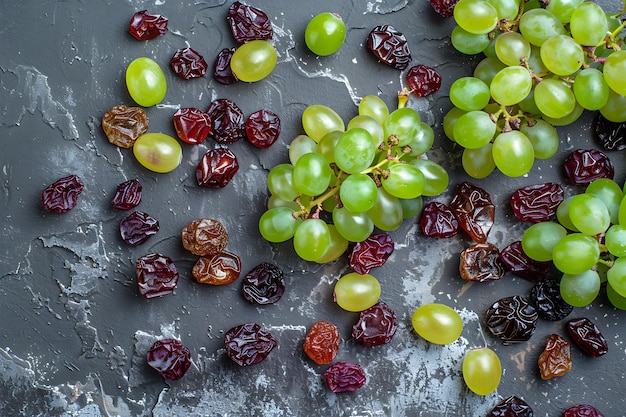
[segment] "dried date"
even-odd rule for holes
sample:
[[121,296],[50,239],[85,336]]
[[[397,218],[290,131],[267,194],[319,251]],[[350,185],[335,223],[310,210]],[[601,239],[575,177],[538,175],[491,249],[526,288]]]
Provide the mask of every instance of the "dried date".
[[411,54],[406,37],[400,32],[390,25],[381,25],[373,28],[369,34],[366,41],[367,48],[383,63],[399,70],[403,70],[407,68],[411,60]]
[[262,262],[254,268],[243,278],[242,289],[242,293],[244,298],[251,303],[260,305],[271,304],[279,301],[283,294],[285,289],[284,275],[282,270],[278,266],[266,262]]
[[147,361],[150,366],[158,372],[163,378],[171,380],[177,380],[183,377],[191,365],[191,355],[189,349],[176,339],[167,338],[156,341],[147,351]]
[[541,378],[545,381],[554,377],[559,377],[570,371],[572,367],[572,361],[569,342],[568,342],[560,336],[556,334],[551,334],[546,339],[544,351],[539,355],[538,364]]
[[367,347],[375,346],[389,343],[395,334],[398,327],[398,321],[395,313],[388,305],[380,301],[373,306],[365,310],[361,311],[358,321],[353,325],[351,334],[353,339],[361,343]]
[[124,182],[118,185],[114,196],[111,203],[113,208],[119,210],[129,210],[138,206],[141,201],[142,195],[142,186],[138,179],[133,179]]
[[558,280],[551,278],[549,278],[535,284],[531,290],[530,298],[537,309],[538,315],[543,319],[551,321],[556,321],[561,320],[568,316],[573,310],[573,306],[570,305],[563,300],[560,293],[560,286]]
[[53,213],[64,213],[69,211],[75,207],[78,201],[78,197],[82,192],[85,186],[77,175],[71,175],[59,179],[44,189],[41,195],[41,201],[45,211]]
[[486,324],[492,334],[500,339],[504,345],[508,345],[529,340],[535,331],[537,326],[538,314],[535,308],[523,297],[516,295],[509,297],[505,297],[495,302],[492,306],[487,309],[485,316]]
[[230,182],[238,170],[239,166],[238,160],[233,152],[226,148],[217,148],[207,151],[198,164],[195,172],[198,185],[210,188],[223,188]]
[[477,243],[462,251],[460,258],[460,262],[459,271],[462,279],[470,281],[483,282],[497,280],[503,277],[505,271],[499,255],[499,251],[497,247],[490,243]]
[[139,291],[142,296],[149,299],[172,293],[176,287],[179,279],[179,273],[173,261],[168,257],[164,255],[156,253],[151,253],[138,258],[136,262],[136,273]]
[[550,272],[552,263],[550,261],[546,262],[541,262],[533,260],[526,255],[522,248],[521,241],[515,241],[510,244],[500,251],[500,260],[506,268],[514,274],[528,281],[535,282],[543,280],[548,274]]
[[131,107],[124,105],[116,105],[105,112],[102,119],[102,128],[109,142],[112,144],[122,148],[131,148],[139,136],[143,134],[148,130],[149,118],[145,110],[139,107]]
[[499,402],[490,412],[486,417],[533,417],[533,410],[524,400],[514,395],[512,395]]
[[135,247],[147,241],[150,237],[158,232],[160,226],[158,220],[151,216],[143,212],[135,211],[121,220],[119,228],[122,239],[129,245]]
[[407,84],[411,90],[411,93],[418,97],[425,97],[438,91],[441,87],[442,79],[438,72],[434,68],[420,64],[410,68],[406,77]]
[[175,130],[179,138],[186,143],[194,145],[202,143],[206,140],[211,130],[212,125],[208,114],[196,108],[181,108],[175,112],[173,119]]
[[366,376],[362,367],[356,363],[346,362],[337,362],[326,370],[323,376],[328,388],[333,392],[353,392],[362,387],[366,382]]
[[451,202],[449,206],[451,210],[455,215],[461,228],[467,232],[471,239],[478,243],[485,243],[488,235],[494,223],[495,213],[495,207],[489,194],[483,189],[469,182],[466,181],[461,183],[457,186]]
[[516,218],[522,221],[527,221],[536,223],[550,220],[556,213],[557,208],[564,199],[564,192],[561,186],[555,183],[546,183],[523,187],[516,190],[510,198],[510,205]]
[[257,8],[243,4],[236,0],[229,8],[227,16],[227,20],[231,29],[233,36],[238,43],[244,43],[253,40],[268,40],[273,38],[273,30],[270,19],[265,12]]
[[581,404],[570,407],[563,412],[563,417],[604,417],[604,415],[596,408],[590,405],[584,404]]
[[219,143],[225,144],[235,142],[245,137],[245,121],[243,111],[232,101],[225,98],[221,98],[210,103],[207,113],[212,122],[212,127],[211,136]]
[[593,357],[600,357],[608,352],[608,345],[606,340],[596,325],[587,318],[579,318],[568,321],[567,326],[568,333],[578,347],[586,354]]
[[227,355],[231,360],[240,366],[248,366],[260,363],[267,358],[267,357],[277,344],[276,340],[268,330],[255,323],[246,323],[229,329],[225,334],[224,342]]
[[428,237],[442,238],[446,238],[454,236],[458,233],[458,222],[454,213],[450,210],[448,206],[439,202],[433,201],[426,204],[423,209],[420,219],[420,226],[424,235]]
[[367,274],[374,268],[384,265],[393,252],[394,248],[394,243],[390,235],[386,233],[374,233],[364,240],[356,243],[349,255],[349,259],[350,267],[356,272],[360,274]]
[[333,324],[327,321],[318,321],[311,326],[306,335],[303,345],[303,351],[311,360],[318,364],[330,364],[336,358],[340,345],[340,341],[338,328]]
[[564,168],[567,175],[571,182],[576,185],[586,185],[599,178],[604,178],[613,179],[614,175],[614,168],[609,158],[603,152],[593,149],[587,150],[579,149],[572,152],[564,161]]
[[133,15],[129,24],[129,31],[132,36],[138,40],[150,40],[166,33],[167,31],[168,19],[162,15],[154,14],[149,14],[147,10],[143,10],[137,12]]
[[604,150],[611,151],[620,151],[626,149],[626,122],[611,122],[599,113],[596,117],[594,127],[595,137]]
[[280,118],[274,113],[266,109],[261,109],[251,114],[246,121],[245,126],[246,136],[249,142],[258,148],[268,148],[277,140],[281,131],[281,127]]
[[202,256],[197,260],[192,269],[192,274],[196,281],[203,284],[218,285],[224,285],[229,284],[237,280],[241,272],[241,262],[239,256],[229,252],[222,252],[211,256]]
[[193,221],[183,228],[182,233],[182,244],[185,249],[196,255],[203,256],[214,255],[223,252],[227,245],[228,241],[228,234],[222,223],[214,219],[201,218]]
[[183,79],[188,80],[203,77],[206,73],[208,65],[202,55],[195,50],[189,47],[177,49],[170,61],[170,66],[173,72]]

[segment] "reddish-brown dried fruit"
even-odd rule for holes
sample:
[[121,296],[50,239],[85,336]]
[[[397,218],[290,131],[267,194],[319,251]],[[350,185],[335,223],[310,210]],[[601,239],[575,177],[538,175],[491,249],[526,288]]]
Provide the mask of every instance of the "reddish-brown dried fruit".
[[538,318],[538,314],[535,308],[523,297],[516,295],[517,296],[506,297],[501,299],[496,302],[486,311],[485,316],[486,325],[494,336],[498,337],[506,345],[529,340],[536,328]]
[[450,210],[448,206],[439,202],[433,201],[426,204],[423,209],[420,219],[420,226],[424,235],[428,237],[442,238],[446,238],[454,236],[458,233],[458,222],[454,213]]
[[587,150],[579,149],[572,152],[566,159],[564,163],[564,169],[570,181],[576,185],[587,185],[596,179],[601,178],[606,178],[613,179],[614,175],[614,168],[610,160],[605,154],[600,151],[593,149]]
[[281,127],[280,118],[274,113],[266,109],[262,109],[250,114],[245,124],[246,135],[249,142],[259,148],[268,148],[277,140],[281,131]]
[[242,288],[242,293],[245,299],[254,304],[260,304],[262,305],[276,303],[282,296],[285,289],[285,285],[283,272],[278,266],[266,262],[262,262],[251,270],[243,279]]
[[241,262],[239,256],[229,252],[222,252],[211,256],[202,256],[197,260],[192,269],[192,274],[198,283],[216,285],[224,285],[229,284],[237,280],[241,272]]
[[337,327],[333,324],[327,321],[318,321],[311,326],[306,335],[303,346],[304,353],[317,364],[330,364],[335,358],[338,352],[340,344],[339,332]]
[[538,360],[538,364],[542,380],[547,380],[552,378],[561,376],[570,371],[572,367],[572,361],[569,342],[568,342],[560,336],[556,334],[550,334],[546,340],[546,345]]
[[240,366],[248,366],[261,363],[278,343],[268,330],[255,323],[247,323],[229,329],[225,334],[225,346],[228,357]]
[[485,243],[488,235],[494,223],[495,213],[495,207],[489,194],[483,189],[469,182],[466,181],[461,183],[457,186],[451,202],[449,206],[459,222],[459,226],[468,233],[471,239],[478,243]]
[[268,40],[273,38],[273,29],[269,18],[265,12],[257,8],[243,4],[236,0],[229,8],[227,18],[232,33],[236,41],[240,43],[244,43],[253,40]]
[[604,415],[596,408],[590,405],[584,404],[580,404],[571,407],[564,411],[563,417],[604,417]]
[[360,274],[367,274],[371,269],[382,266],[390,256],[394,249],[394,244],[391,236],[385,233],[376,233],[371,235],[363,241],[357,242],[349,255],[350,267],[356,272]]
[[202,143],[205,141],[211,130],[212,124],[208,114],[196,108],[181,108],[174,113],[173,120],[175,129],[178,137],[185,142],[193,145]]
[[608,345],[606,340],[596,325],[587,318],[579,318],[568,321],[567,326],[568,333],[578,347],[589,356],[596,357],[602,356],[608,352]]
[[406,37],[400,32],[390,25],[381,25],[373,28],[367,38],[367,47],[379,60],[387,65],[402,71],[407,68],[411,60],[411,54]]
[[144,212],[136,211],[124,218],[120,222],[120,233],[123,240],[129,245],[135,247],[147,241],[149,237],[157,233],[159,229],[159,221]]
[[510,198],[510,205],[516,218],[522,221],[539,222],[550,220],[556,213],[557,208],[564,199],[564,192],[561,186],[555,183],[540,184],[527,186],[517,189]]
[[149,118],[144,110],[139,107],[131,107],[124,105],[116,105],[105,112],[102,119],[102,128],[109,142],[114,145],[124,148],[131,148],[134,144],[138,137],[146,132],[148,128]]
[[150,366],[159,372],[162,377],[171,380],[178,380],[184,376],[191,364],[191,355],[189,349],[176,339],[167,338],[156,341],[147,351],[147,361]]
[[136,178],[122,183],[117,186],[116,191],[111,203],[113,208],[119,210],[129,210],[139,205],[142,195],[142,185]]
[[83,190],[84,186],[80,178],[76,175],[71,175],[59,179],[44,189],[41,195],[41,201],[45,211],[55,213],[64,213],[69,211],[75,207],[79,196]]
[[563,300],[560,293],[560,282],[553,278],[548,278],[534,285],[531,291],[530,297],[537,309],[539,316],[545,320],[556,321],[561,320],[570,314],[573,310],[573,306],[570,305]]
[[233,84],[238,81],[237,77],[233,72],[230,66],[230,62],[236,48],[225,48],[220,51],[216,57],[214,64],[214,70],[213,74],[215,79],[222,84],[227,85]]
[[138,258],[136,262],[136,273],[139,291],[142,296],[148,299],[161,296],[172,293],[177,285],[179,278],[179,274],[177,269],[171,258],[161,254],[153,253]]
[[395,334],[398,327],[398,321],[395,313],[388,305],[380,301],[373,306],[360,312],[359,320],[352,326],[352,338],[367,347],[375,346],[389,343]]
[[201,54],[200,54],[192,48],[186,47],[177,50],[170,61],[170,66],[174,73],[186,80],[197,78],[204,76],[208,67],[208,65]]
[[196,178],[199,185],[211,188],[221,188],[226,186],[231,180],[239,169],[239,165],[235,154],[227,148],[217,148],[208,151],[203,157],[197,166],[196,171]]
[[228,234],[224,226],[218,220],[203,218],[192,221],[182,229],[182,244],[185,249],[196,255],[203,256],[215,255],[224,251],[228,243]]
[[131,19],[129,26],[129,31],[132,36],[138,40],[150,40],[156,38],[157,36],[165,34],[167,31],[168,19],[162,15],[154,14],[149,14],[147,10],[143,10],[135,13]]
[[504,266],[514,274],[526,280],[535,282],[543,280],[548,274],[550,272],[552,263],[549,261],[545,262],[541,262],[533,260],[526,255],[522,248],[521,241],[515,241],[510,244],[500,251],[500,259]]
[[356,363],[346,362],[337,362],[326,370],[323,376],[328,387],[331,391],[336,393],[341,392],[353,392],[364,385],[366,381],[366,376],[362,367]]
[[533,417],[533,410],[524,400],[514,395],[512,395],[499,402],[491,411],[486,417]]
[[230,143],[238,141],[245,136],[245,121],[243,112],[233,101],[223,98],[212,102],[208,108],[207,113],[212,122],[212,130],[211,134],[217,143]]
[[459,0],[429,0],[430,3],[434,10],[440,15],[445,18],[453,16],[454,7]]
[[419,63],[418,65],[411,67],[408,72],[406,78],[407,83],[412,93],[418,97],[425,97],[439,90],[441,86],[442,79],[438,72],[433,68]]
[[498,247],[490,243],[477,243],[462,251],[460,258],[460,262],[459,271],[462,279],[470,281],[483,282],[501,279],[504,274],[504,268],[500,260]]

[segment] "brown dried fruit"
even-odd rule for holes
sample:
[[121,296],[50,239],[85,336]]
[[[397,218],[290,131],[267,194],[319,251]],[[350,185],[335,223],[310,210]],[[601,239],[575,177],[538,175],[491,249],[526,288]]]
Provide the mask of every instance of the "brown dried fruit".
[[218,220],[202,218],[193,221],[183,228],[182,233],[182,244],[185,249],[196,255],[203,256],[215,255],[223,252],[227,245],[228,241],[228,234],[224,226]]
[[556,334],[550,334],[546,340],[546,345],[544,350],[539,357],[538,362],[540,372],[542,380],[547,380],[556,377],[561,376],[571,370],[572,366],[572,362],[570,350],[570,344],[563,338]]
[[108,141],[114,145],[124,148],[131,148],[134,144],[138,137],[147,131],[149,119],[146,112],[141,107],[131,107],[124,105],[118,105],[109,109],[104,115],[102,119],[102,127],[104,132],[107,137]]
[[192,269],[192,274],[198,283],[216,285],[224,285],[229,284],[237,280],[241,272],[241,262],[239,256],[229,252],[223,252],[210,256],[203,256],[198,259]]
[[505,270],[499,256],[499,251],[497,247],[490,243],[478,243],[466,249],[461,253],[459,271],[462,279],[470,281],[475,281],[480,282],[497,280],[503,277]]

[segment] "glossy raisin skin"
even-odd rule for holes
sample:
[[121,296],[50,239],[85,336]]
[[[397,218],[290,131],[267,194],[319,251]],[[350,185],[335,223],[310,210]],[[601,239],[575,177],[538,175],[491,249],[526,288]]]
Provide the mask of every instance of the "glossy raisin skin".
[[226,332],[224,341],[227,355],[231,360],[240,366],[248,366],[260,363],[267,357],[277,344],[276,340],[268,330],[255,323],[247,323],[231,328]]
[[386,233],[374,233],[364,240],[355,244],[349,255],[350,267],[356,272],[360,274],[367,274],[374,268],[384,265],[393,252],[394,248],[394,243],[390,235]]
[[147,131],[149,122],[149,118],[145,110],[139,107],[131,107],[124,105],[116,105],[105,112],[101,122],[103,130],[109,142],[112,144],[122,148],[131,148],[134,144],[138,137]]
[[245,120],[243,111],[232,101],[228,99],[222,98],[212,102],[206,112],[213,123],[211,135],[217,143],[225,144],[235,142],[245,137]]
[[188,47],[177,50],[170,61],[170,66],[173,72],[183,79],[188,80],[203,77],[206,73],[208,66],[202,55],[193,49]]
[[159,223],[157,219],[143,212],[135,211],[121,220],[120,223],[120,234],[125,243],[131,246],[135,247],[143,243],[159,231]]
[[494,245],[490,243],[477,243],[462,251],[460,258],[459,272],[462,279],[469,281],[483,282],[497,280],[503,277],[505,271],[499,255],[500,255],[498,248]]
[[85,186],[77,175],[70,175],[59,179],[44,189],[41,195],[41,200],[44,210],[51,213],[64,213],[73,209],[76,205],[78,201],[78,197],[82,192]]
[[381,25],[373,28],[369,34],[366,41],[367,48],[376,56],[376,58],[385,64],[399,70],[403,70],[407,68],[412,58],[406,37],[400,32],[390,25]]
[[512,395],[499,402],[490,412],[486,417],[533,417],[533,410],[524,400],[514,395]]
[[570,407],[563,412],[563,417],[604,417],[604,415],[596,408],[590,405],[584,404],[581,404]]
[[418,97],[425,97],[438,91],[441,87],[442,79],[439,73],[433,68],[422,64],[418,64],[410,68],[406,76],[407,85],[409,86],[411,93]]
[[422,211],[419,223],[423,233],[426,237],[445,238],[454,236],[458,234],[458,221],[454,213],[450,210],[448,206],[439,202],[433,201],[426,204]]
[[245,124],[246,137],[250,143],[258,148],[267,148],[274,144],[278,138],[281,131],[281,125],[280,118],[274,113],[266,109],[262,109],[250,114]]
[[243,4],[236,0],[229,8],[227,18],[232,33],[236,41],[240,43],[244,43],[253,40],[268,40],[273,38],[273,30],[270,19],[265,12],[257,8]]
[[202,256],[197,260],[192,269],[192,274],[196,281],[203,284],[216,285],[226,285],[235,281],[239,278],[241,271],[241,262],[239,256],[229,252],[222,252],[211,256]]
[[565,159],[564,166],[565,172],[572,183],[576,185],[586,185],[599,178],[604,178],[613,179],[614,175],[614,168],[610,160],[603,152],[593,149],[587,150],[579,149],[574,151]]
[[211,130],[212,124],[208,114],[196,108],[182,108],[177,110],[173,116],[173,122],[177,135],[183,142],[194,145],[202,143],[206,140]]
[[179,273],[176,266],[170,258],[164,255],[156,253],[151,253],[138,258],[136,262],[136,273],[139,291],[142,296],[148,299],[158,297],[172,293],[176,287],[179,279]]
[[194,220],[184,227],[182,231],[182,244],[185,249],[196,255],[205,256],[218,254],[224,251],[228,243],[228,234],[222,223],[214,219],[203,218]]
[[137,12],[133,15],[129,24],[129,31],[132,36],[138,40],[150,40],[166,33],[167,31],[168,19],[158,14],[149,14],[147,10],[143,10]]
[[235,155],[231,150],[224,148],[217,148],[208,151],[203,157],[197,166],[195,172],[198,185],[210,188],[223,188],[230,182],[238,170],[239,166],[238,161]]
[[547,337],[544,351],[539,355],[538,364],[541,378],[544,380],[562,376],[572,369],[572,361],[569,342],[557,334],[552,334]]
[[351,334],[353,339],[361,343],[367,347],[382,345],[390,342],[395,334],[398,327],[398,321],[395,313],[388,305],[380,301],[373,306],[365,310],[361,311],[358,321],[353,325]]
[[529,340],[535,331],[537,326],[538,314],[535,308],[523,297],[517,295],[509,297],[505,297],[497,301],[486,311],[485,316],[486,325],[494,336],[498,337],[504,345],[508,345]]
[[521,241],[514,241],[500,251],[500,259],[505,268],[514,274],[526,280],[533,282],[537,282],[542,280],[547,277],[551,269],[552,264],[550,261],[542,262],[533,260],[526,255],[522,248]]
[[550,220],[556,213],[557,208],[564,199],[564,192],[561,186],[555,183],[546,183],[523,187],[516,190],[510,198],[510,205],[516,218],[522,221],[527,221],[536,223]]
[[266,262],[262,262],[254,268],[243,278],[242,289],[243,297],[248,301],[254,304],[262,305],[275,303],[280,300],[285,290],[285,284],[283,271],[278,266]]
[[560,293],[560,286],[558,280],[551,278],[549,278],[535,284],[531,290],[530,299],[537,309],[538,314],[540,318],[550,321],[556,321],[561,320],[568,316],[573,310],[573,306],[570,305],[563,300]]
[[434,10],[441,16],[447,18],[453,16],[454,7],[459,0],[429,0],[430,3]]
[[626,123],[621,121],[621,123],[609,121],[598,112],[594,125],[595,137],[604,150],[611,151],[620,151],[626,149]]
[[469,182],[465,181],[457,186],[449,206],[451,210],[455,215],[461,228],[466,231],[472,240],[477,243],[485,243],[488,235],[494,223],[495,213],[495,206],[492,202],[490,195],[483,189]]
[[342,392],[353,392],[362,387],[366,382],[366,376],[362,367],[356,363],[346,362],[336,362],[324,372],[323,376],[328,388],[333,392],[337,393]]
[[176,339],[167,338],[156,341],[147,351],[147,363],[158,372],[163,378],[171,380],[177,380],[183,377],[191,365],[191,355],[189,349]]
[[228,85],[232,84],[238,81],[237,76],[233,72],[230,66],[230,62],[233,54],[235,52],[235,48],[223,48],[218,54],[214,62],[214,68],[213,75],[216,81],[220,82],[221,84]]
[[336,358],[340,344],[340,340],[338,328],[333,324],[327,321],[322,320],[313,324],[308,331],[304,339],[303,348],[304,353],[313,361],[318,364],[330,364]]
[[119,210],[129,210],[138,206],[141,201],[142,195],[142,186],[138,179],[133,179],[124,182],[118,185],[111,203],[113,208]]
[[579,318],[568,321],[567,326],[568,333],[576,345],[586,354],[593,357],[600,357],[608,352],[608,345],[606,340],[596,325],[587,318]]

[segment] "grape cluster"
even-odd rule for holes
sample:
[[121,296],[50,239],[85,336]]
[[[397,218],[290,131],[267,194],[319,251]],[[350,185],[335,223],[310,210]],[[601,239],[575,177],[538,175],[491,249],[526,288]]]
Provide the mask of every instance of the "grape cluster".
[[289,161],[271,168],[267,178],[270,195],[267,209],[259,219],[259,228],[262,236],[269,242],[284,242],[293,238],[293,246],[298,256],[305,260],[323,263],[335,260],[345,252],[350,242],[361,242],[371,235],[375,227],[384,231],[396,230],[406,218],[414,217],[422,210],[422,196],[437,196],[448,187],[448,174],[444,168],[426,158],[425,153],[433,146],[434,136],[432,128],[421,120],[419,115],[414,109],[405,106],[409,92],[399,93],[398,108],[390,112],[385,102],[375,95],[364,96],[358,106],[358,113],[346,124],[332,108],[319,104],[309,105],[302,114],[302,123],[305,134],[298,135],[290,142]]
[[580,0],[552,0],[543,7],[538,0],[459,0],[454,9],[455,26],[451,34],[451,43],[459,52],[469,55],[483,54],[484,58],[477,64],[472,75],[455,80],[450,89],[450,99],[454,107],[444,116],[445,135],[463,148],[462,164],[467,174],[475,178],[485,178],[497,169],[506,176],[515,177],[524,175],[531,170],[535,159],[548,159],[556,153],[559,141],[555,126],[567,125],[578,119],[585,110],[598,111],[607,119],[614,122],[626,122],[626,82],[623,75],[626,70],[626,51],[620,49],[625,23],[618,18],[624,11],[612,15],[607,13],[596,3]]

